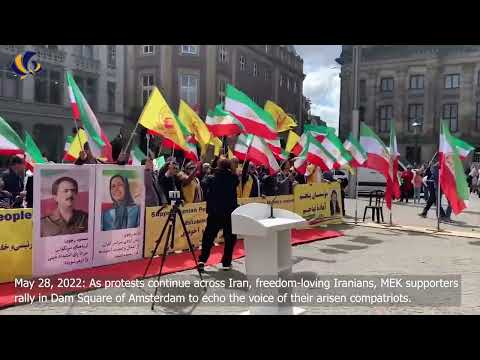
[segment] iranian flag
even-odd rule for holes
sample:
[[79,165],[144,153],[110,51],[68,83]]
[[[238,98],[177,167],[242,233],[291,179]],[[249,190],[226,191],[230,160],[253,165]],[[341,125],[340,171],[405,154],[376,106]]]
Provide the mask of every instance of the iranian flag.
[[466,142],[458,138],[451,135],[452,141],[458,152],[459,156],[461,160],[465,160],[469,154],[470,152],[474,150],[474,147]]
[[304,127],[304,132],[309,134],[313,136],[317,141],[321,142],[326,138],[328,134],[332,132],[333,129],[331,130],[325,126],[315,125],[306,124]]
[[253,139],[247,153],[247,158],[253,163],[258,166],[264,165],[268,170],[270,175],[274,175],[280,171],[280,167],[278,163],[268,145],[265,140],[257,136],[253,136]]
[[141,165],[142,161],[147,158],[146,157],[146,156],[142,151],[138,145],[135,145],[131,150],[129,164],[132,165],[136,166]]
[[254,136],[250,134],[240,134],[237,138],[233,153],[235,157],[236,157],[241,161],[245,161],[246,159],[247,153],[249,148],[252,143],[253,139]]
[[348,138],[345,141],[343,145],[346,150],[349,151],[352,157],[351,164],[351,166],[356,168],[362,165],[366,162],[368,156],[365,150],[361,144],[355,139],[354,138],[352,134],[350,133]]
[[289,133],[286,144],[285,151],[288,153],[292,153],[297,156],[299,156],[302,151],[302,148],[300,144],[299,145],[300,138],[294,131],[290,130]]
[[292,153],[297,156],[300,156],[303,152],[304,151],[308,141],[308,132],[304,132],[298,141],[292,149],[291,152]]
[[68,92],[72,108],[72,114],[75,121],[80,120],[87,134],[90,148],[95,158],[103,158],[108,161],[112,161],[112,148],[108,138],[101,128],[96,117],[72,76],[71,72],[67,72]]
[[389,175],[392,182],[390,189],[388,180],[387,182],[387,186],[385,198],[387,202],[387,196],[391,198],[391,194],[386,195],[391,189],[395,198],[398,199],[400,198],[400,186],[398,176],[398,166],[400,155],[398,148],[395,129],[395,125],[394,120],[391,120],[390,133],[390,145],[389,150],[390,154]]
[[308,147],[306,159],[310,162],[320,167],[322,171],[327,171],[334,168],[335,164],[338,164],[336,159],[326,147],[312,136],[309,140],[309,145]]
[[233,116],[229,112],[222,109],[222,105],[218,104],[213,111],[209,111],[205,122],[209,130],[214,136],[218,137],[229,136],[233,136],[239,134],[244,131],[244,126]]
[[25,142],[24,140],[25,148],[25,159],[26,165],[29,170],[33,171],[33,166],[34,164],[38,164],[45,163],[45,161],[40,150],[32,137],[28,132],[25,132]]
[[[326,134],[321,142],[321,144],[324,148],[335,160],[333,165],[330,169],[335,168],[333,169],[338,169],[346,165],[350,162],[352,158],[350,154],[344,147],[340,139],[336,136],[332,130],[328,130]],[[313,133],[311,133],[315,140],[318,140],[318,137],[313,135]]]
[[[387,183],[387,187],[385,197],[386,203],[388,208],[391,209],[391,192],[388,191],[389,186],[393,186],[392,180],[390,177],[390,173],[391,159],[390,152],[381,139],[363,122],[360,123],[360,145],[364,148],[367,155],[367,159],[362,166],[363,167],[375,170],[384,175]],[[387,198],[387,193],[390,194],[390,198]]]
[[25,149],[24,143],[18,134],[13,129],[4,119],[0,117],[0,154],[9,156],[10,155],[20,154],[24,153],[24,147]]
[[439,151],[439,163],[440,167],[439,172],[439,178],[441,190],[442,190],[449,202],[455,215],[459,214],[467,207],[467,203],[470,195],[462,163],[459,156],[459,152],[456,146],[455,138],[450,134],[447,123],[442,120]]
[[228,83],[226,90],[225,110],[229,111],[232,115],[242,123],[245,128],[244,132],[258,136],[266,139],[273,140],[277,138],[276,123],[272,116],[266,111],[260,107],[246,95]]
[[307,167],[307,159],[309,144],[309,138],[305,133],[301,136],[305,139],[306,139],[301,153],[295,158],[294,159],[294,167],[297,172],[303,175],[305,175]]

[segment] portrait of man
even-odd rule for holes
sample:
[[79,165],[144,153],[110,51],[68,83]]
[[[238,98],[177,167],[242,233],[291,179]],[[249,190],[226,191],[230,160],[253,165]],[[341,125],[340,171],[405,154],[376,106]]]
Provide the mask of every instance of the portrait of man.
[[115,175],[110,178],[109,189],[110,197],[113,203],[113,207],[102,212],[102,231],[118,230],[120,229],[137,228],[140,224],[140,207],[134,201],[130,189],[128,178],[121,175]]
[[73,234],[88,232],[88,213],[74,208],[78,193],[78,184],[76,180],[70,177],[61,177],[53,182],[52,187],[52,193],[56,206],[50,215],[42,217],[40,226],[41,232],[41,237],[46,237]]
[[330,212],[331,216],[334,216],[336,214],[340,214],[341,210],[341,209],[338,202],[338,196],[336,191],[334,189],[331,194],[330,207]]

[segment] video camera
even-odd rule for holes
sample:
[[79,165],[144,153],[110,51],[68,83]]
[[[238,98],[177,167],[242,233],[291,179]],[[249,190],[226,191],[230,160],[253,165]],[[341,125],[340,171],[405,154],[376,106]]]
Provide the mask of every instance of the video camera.
[[182,203],[180,191],[176,190],[174,191],[169,191],[169,198],[172,206],[176,205],[178,206],[182,205]]

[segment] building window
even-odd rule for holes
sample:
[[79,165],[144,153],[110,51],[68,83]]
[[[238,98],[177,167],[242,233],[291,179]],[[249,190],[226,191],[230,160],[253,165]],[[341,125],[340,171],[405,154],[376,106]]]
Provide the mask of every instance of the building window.
[[458,127],[458,104],[444,104],[443,107],[443,119],[448,121],[449,123],[449,127],[451,132],[456,132],[459,130]]
[[93,45],[84,45],[83,52],[83,56],[87,58],[92,59],[94,58],[93,54],[94,50],[93,49]]
[[280,78],[279,86],[282,87],[285,81],[284,79],[284,75],[282,74],[281,73]]
[[256,77],[258,76],[258,68],[256,63],[253,63],[253,76]]
[[393,117],[393,106],[391,105],[387,105],[385,106],[380,106],[379,109],[379,132],[384,132],[382,133],[389,132],[390,130],[390,124],[391,120]]
[[269,70],[265,70],[264,76],[265,74],[265,80],[267,81],[271,79],[271,72]]
[[265,52],[268,53],[270,52],[270,45],[265,45]]
[[187,54],[194,55],[198,55],[199,51],[199,46],[197,45],[181,45],[181,54]]
[[50,71],[49,88],[49,95],[50,103],[53,104],[62,105],[63,103],[63,89],[64,91],[63,83],[60,72],[58,71]]
[[36,124],[33,128],[33,132],[32,136],[36,141],[39,148],[41,152],[45,154],[48,159],[54,161],[60,158],[63,145],[59,140],[64,138],[64,132],[62,126],[56,125]]
[[[414,132],[417,127],[417,131],[421,131],[422,127],[423,123],[423,104],[409,104],[408,109],[408,131],[410,132]],[[418,123],[422,124],[416,127],[411,125],[415,124],[413,123]]]
[[94,110],[97,106],[97,80],[92,78],[87,78],[86,83],[85,96],[88,103],[92,110]]
[[365,79],[361,79],[359,83],[359,95],[362,100],[366,99],[366,81]]
[[3,71],[0,68],[0,96],[14,98],[19,98],[19,85],[20,81],[18,76],[12,72],[8,65],[6,65]]
[[114,82],[107,82],[107,93],[108,97],[107,110],[109,112],[115,112],[115,101],[116,83]]
[[116,45],[109,45],[107,49],[108,52],[107,57],[107,65],[111,68],[116,68]]
[[290,90],[290,79],[291,78],[287,77],[286,86],[287,90]]
[[448,89],[459,88],[460,86],[460,74],[450,74],[445,76],[445,88]]
[[384,92],[392,92],[394,87],[394,79],[392,78],[382,78],[381,81],[381,91]]
[[154,45],[143,45],[142,47],[142,51],[143,55],[149,55],[154,54]]
[[480,87],[480,70],[477,75],[477,86]]
[[224,103],[225,100],[226,90],[227,81],[223,79],[219,79],[218,84],[218,102],[220,103]]
[[225,45],[219,45],[218,58],[219,63],[228,63],[228,51]]
[[244,56],[240,56],[240,69],[241,71],[245,71],[246,65],[246,60]]
[[295,81],[293,81],[293,92],[296,93],[297,93],[297,82]]
[[48,70],[44,70],[40,72],[34,77],[34,98],[35,102],[48,103]]
[[475,129],[478,131],[480,131],[480,103],[477,103],[476,106]]
[[199,79],[198,75],[186,74],[181,74],[180,79],[180,95],[181,99],[187,102],[191,106],[198,106],[198,95]]
[[412,75],[410,76],[409,87],[411,89],[424,89],[424,75]]
[[142,89],[142,105],[145,105],[148,100],[153,89],[154,83],[154,75],[152,74],[144,74],[142,77],[141,83]]

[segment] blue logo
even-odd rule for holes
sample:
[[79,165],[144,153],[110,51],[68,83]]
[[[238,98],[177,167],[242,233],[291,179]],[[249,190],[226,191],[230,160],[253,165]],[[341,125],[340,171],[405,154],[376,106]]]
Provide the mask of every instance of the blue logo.
[[27,51],[22,54],[18,54],[15,58],[10,68],[19,76],[21,80],[25,79],[29,75],[33,76],[42,70],[42,66],[36,61],[32,60],[32,57],[36,55],[36,53],[32,51]]

